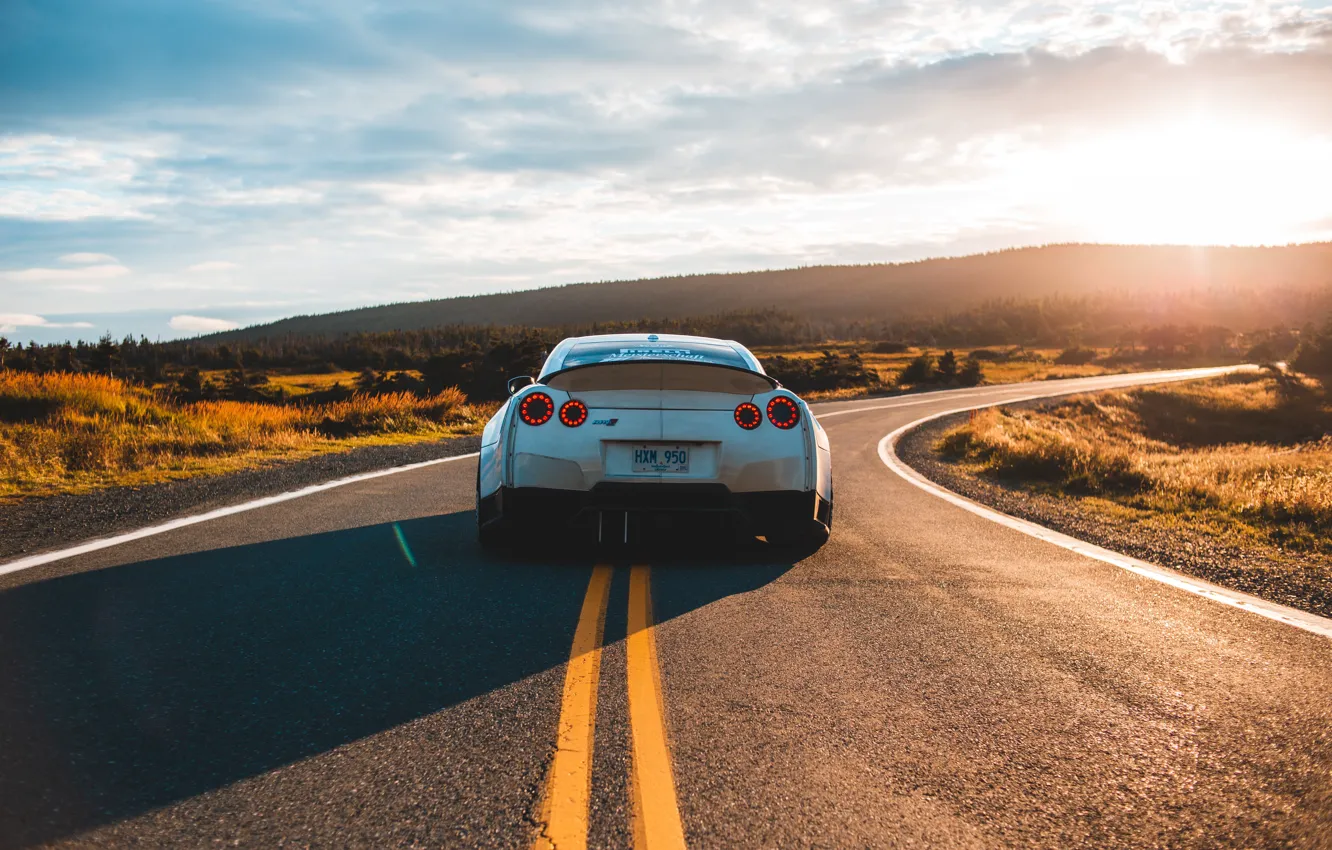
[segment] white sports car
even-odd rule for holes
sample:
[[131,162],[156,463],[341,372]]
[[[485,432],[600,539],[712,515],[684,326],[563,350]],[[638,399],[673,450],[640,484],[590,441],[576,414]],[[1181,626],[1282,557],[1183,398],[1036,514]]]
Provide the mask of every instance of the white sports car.
[[832,521],[831,459],[827,436],[804,402],[767,375],[752,353],[734,341],[677,335],[622,334],[566,338],[551,351],[538,378],[520,377],[509,381],[510,398],[484,428],[478,471],[476,508],[479,537],[486,546],[525,535],[532,529],[580,527],[594,533],[600,542],[617,543],[670,537],[680,515],[703,515],[778,544],[816,547],[827,539]]

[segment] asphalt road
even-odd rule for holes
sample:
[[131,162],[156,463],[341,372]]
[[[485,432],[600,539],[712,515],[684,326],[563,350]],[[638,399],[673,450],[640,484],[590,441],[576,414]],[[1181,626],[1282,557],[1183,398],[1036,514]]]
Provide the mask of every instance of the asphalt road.
[[[836,528],[826,547],[800,561],[760,543],[731,552],[642,553],[597,569],[589,552],[550,551],[502,558],[482,554],[472,538],[472,459],[383,477],[0,576],[0,846],[540,846],[547,837],[605,847],[689,847],[1332,846],[1332,641],[1165,586],[996,525],[922,491],[886,469],[875,451],[883,435],[930,412],[1031,394],[1032,385],[819,406],[835,452]],[[1123,379],[1094,379],[1045,390],[1102,387]]]

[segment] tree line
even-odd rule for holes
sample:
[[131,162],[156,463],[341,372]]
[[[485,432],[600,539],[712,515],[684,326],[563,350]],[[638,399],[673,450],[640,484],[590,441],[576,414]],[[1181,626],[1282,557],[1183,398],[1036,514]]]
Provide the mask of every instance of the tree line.
[[[1123,356],[1162,362],[1238,359],[1289,360],[1301,352],[1322,352],[1328,329],[1275,327],[1239,333],[1218,325],[1138,322],[1115,297],[993,300],[975,308],[931,317],[902,317],[889,320],[817,320],[774,309],[728,312],[694,318],[577,324],[539,328],[516,326],[448,325],[432,329],[327,335],[288,334],[245,341],[190,339],[159,342],[133,338],[23,345],[0,337],[0,367],[35,372],[83,372],[113,375],[147,385],[162,385],[183,399],[224,398],[284,401],[284,392],[268,385],[269,374],[357,372],[356,380],[308,400],[325,401],[328,395],[404,390],[425,393],[456,385],[474,399],[501,399],[507,377],[538,372],[550,348],[565,336],[628,332],[682,333],[733,339],[749,346],[796,350],[816,348],[828,340],[858,340],[866,351],[902,351],[911,346],[957,349],[991,346],[1057,347],[1065,350],[1060,362],[1077,363],[1095,346],[1113,348]],[[879,379],[854,352],[826,352],[818,358],[768,357],[764,367],[795,391],[866,386]],[[975,379],[967,363],[914,363],[911,377],[957,383]],[[968,362],[985,360],[987,354],[974,352]],[[1309,363],[1324,355],[1303,353]],[[224,371],[222,380],[204,373]]]

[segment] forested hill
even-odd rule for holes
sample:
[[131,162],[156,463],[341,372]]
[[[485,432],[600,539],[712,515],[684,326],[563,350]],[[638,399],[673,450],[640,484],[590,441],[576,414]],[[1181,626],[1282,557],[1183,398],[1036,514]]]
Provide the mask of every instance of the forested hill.
[[814,320],[888,321],[907,315],[930,315],[966,309],[995,299],[1112,294],[1138,304],[1144,320],[1159,319],[1244,328],[1306,322],[1315,292],[1320,306],[1332,284],[1332,242],[1282,247],[1214,247],[1058,245],[898,264],[810,267],[776,271],[700,275],[569,285],[518,292],[394,304],[319,315],[301,316],[208,337],[213,341],[419,329],[455,324],[545,327],[628,320],[697,316],[752,309],[774,308]]

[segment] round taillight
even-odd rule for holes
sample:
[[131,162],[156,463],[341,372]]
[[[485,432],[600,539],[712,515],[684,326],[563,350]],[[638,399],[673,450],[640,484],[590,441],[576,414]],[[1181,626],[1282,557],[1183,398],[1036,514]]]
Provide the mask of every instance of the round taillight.
[[562,405],[559,411],[559,420],[567,427],[577,427],[583,424],[587,420],[589,413],[587,406],[579,400],[569,400]]
[[779,395],[772,398],[767,404],[767,417],[772,424],[780,429],[790,429],[799,424],[800,416],[799,409],[795,401],[788,397]]
[[520,418],[529,425],[538,426],[550,420],[555,411],[553,400],[549,395],[543,392],[534,392],[524,397],[520,403],[519,412]]
[[736,423],[742,428],[746,430],[752,430],[757,428],[761,424],[762,418],[762,412],[757,406],[749,402],[743,402],[735,409],[734,416]]

